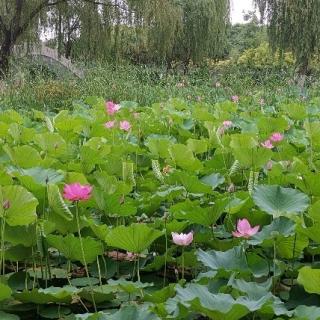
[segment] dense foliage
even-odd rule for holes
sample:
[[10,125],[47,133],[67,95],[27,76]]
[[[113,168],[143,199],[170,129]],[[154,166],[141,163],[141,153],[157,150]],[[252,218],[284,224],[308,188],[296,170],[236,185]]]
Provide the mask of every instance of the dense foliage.
[[[62,110],[57,114],[34,111],[25,115],[9,109],[0,113],[0,195],[1,309],[0,314],[3,319],[35,319],[36,315],[45,319],[186,319],[197,319],[200,315],[213,319],[316,319],[320,318],[318,269],[319,241],[319,115],[318,98],[307,103],[298,101],[270,104],[258,99],[251,102],[244,97],[233,96],[231,101],[226,100],[215,104],[190,103],[177,99],[143,108],[133,102],[122,102],[121,107],[93,97],[74,104],[74,110]],[[249,219],[252,228],[237,226],[238,219]],[[188,234],[186,238],[171,237],[172,232]],[[83,190],[73,182],[86,185]]]
[[51,46],[58,48],[59,54],[67,57],[84,61],[104,59],[115,60],[125,59],[137,62],[165,62],[170,66],[171,62],[175,60],[183,61],[187,66],[191,60],[197,63],[201,62],[203,58],[215,58],[223,55],[226,41],[226,31],[229,20],[229,0],[199,0],[195,2],[191,0],[176,1],[168,0],[128,0],[124,1],[112,0],[102,0],[98,2],[93,0],[62,0],[58,1],[42,0],[20,0],[14,1],[0,0],[0,73],[7,72],[9,59],[14,51],[14,46],[26,42],[31,46],[42,40],[48,34]]
[[[91,96],[99,96],[119,102],[127,100],[136,101],[141,105],[150,105],[156,101],[164,101],[175,97],[191,101],[217,102],[236,94],[257,98],[262,96],[271,103],[290,97],[299,97],[300,91],[290,83],[293,73],[291,55],[283,62],[276,58],[272,59],[267,46],[263,45],[260,48],[247,50],[234,61],[233,59],[215,62],[210,60],[205,67],[190,67],[188,74],[184,74],[183,65],[177,64],[174,70],[167,70],[165,66],[142,66],[130,64],[107,64],[95,65],[85,70],[85,79],[70,79],[69,74],[62,70],[49,69],[47,66],[27,63],[23,66],[16,64],[11,73],[4,82],[0,83],[0,108],[5,109],[10,108],[26,110],[36,109],[43,110],[55,110],[63,108],[69,108],[73,101]],[[308,81],[309,88],[308,92],[312,96],[317,95],[319,84],[317,72]]]
[[305,75],[308,71],[309,63],[314,54],[318,53],[320,42],[319,33],[320,2],[316,0],[298,0],[294,1],[286,0],[275,1],[271,0],[256,0],[256,2],[261,9],[261,12],[266,10],[269,27],[269,36],[272,47],[275,49],[279,48],[283,51],[288,50],[292,50],[296,58],[300,73]]

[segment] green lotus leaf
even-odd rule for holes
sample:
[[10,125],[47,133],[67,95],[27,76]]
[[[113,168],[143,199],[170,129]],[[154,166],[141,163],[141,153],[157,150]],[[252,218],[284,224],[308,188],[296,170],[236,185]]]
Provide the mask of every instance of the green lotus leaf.
[[39,166],[42,162],[42,159],[38,151],[32,147],[28,145],[19,146],[11,149],[10,147],[6,145],[4,149],[10,158],[13,164],[19,167],[24,168],[30,168]]
[[39,309],[39,315],[44,318],[47,319],[58,319],[62,317],[64,317],[70,314],[71,314],[71,309],[67,307],[59,305],[55,305],[51,306],[44,306]]
[[6,300],[7,299],[11,297],[12,292],[11,288],[7,285],[2,283],[0,283],[0,301]]
[[177,165],[178,166],[185,170],[194,172],[200,170],[204,167],[203,166],[199,159],[195,158],[192,151],[186,146],[182,144],[175,144],[170,147],[170,154],[173,159]]
[[[80,240],[72,234],[68,234],[68,235],[64,237],[60,235],[48,235],[47,240],[49,245],[57,249],[62,253],[63,253],[66,258],[75,261],[79,261],[84,265],[84,261],[82,256],[80,244]],[[102,244],[98,241],[90,237],[82,237],[86,263],[91,263],[95,261],[97,257],[103,253],[103,249]]]
[[208,251],[206,252],[201,249],[198,249],[197,256],[199,261],[203,263],[207,267],[213,270],[218,270],[222,269],[226,271],[233,271],[237,270],[240,271],[244,271],[248,270],[248,266],[246,258],[242,247],[235,247],[231,249],[224,252],[218,251]]
[[109,286],[116,288],[118,288],[117,287],[126,292],[129,293],[139,292],[140,290],[144,288],[153,286],[153,283],[146,283],[138,282],[128,281],[122,278],[117,280],[110,279],[108,282]]
[[298,277],[297,280],[299,284],[303,286],[305,290],[309,293],[313,293],[320,294],[320,269],[312,269],[312,268],[308,266],[303,266],[299,271]]
[[284,214],[288,213],[292,213],[297,214],[303,212],[308,208],[309,204],[309,198],[304,194],[295,189],[285,188],[281,187],[277,185],[260,185],[255,188],[253,195],[253,199],[255,203],[260,209],[273,216],[278,217]]
[[212,193],[212,189],[210,186],[210,184],[205,182],[206,181],[199,180],[197,176],[193,175],[183,171],[179,171],[177,170],[171,174],[166,178],[166,182],[169,184],[174,185],[180,184],[184,186],[186,190],[190,193],[200,194],[201,193],[210,194]]
[[[104,302],[111,301],[116,298],[116,294],[119,290],[115,287],[107,284],[106,285],[98,286],[94,286],[93,288],[93,292],[94,298],[96,303],[100,303]],[[82,298],[88,301],[92,302],[92,298],[90,286],[82,290],[79,295]]]
[[62,197],[59,189],[57,185],[52,184],[48,184],[48,204],[51,209],[58,215],[59,215],[64,219],[70,222],[73,218],[73,216],[67,205],[65,203]]
[[187,141],[187,145],[190,150],[196,154],[199,154],[207,152],[208,148],[208,141],[204,139],[199,140],[193,139],[188,139]]
[[201,178],[202,183],[206,184],[212,187],[212,189],[214,189],[220,185],[220,184],[224,183],[225,179],[223,176],[218,173],[212,173],[212,174],[205,176]]
[[294,311],[295,318],[301,320],[319,320],[320,318],[320,308],[315,306],[313,306],[299,305]]
[[108,245],[109,246],[122,249],[131,252],[136,253],[140,253],[145,250],[158,238],[163,235],[163,232],[153,229],[149,227],[145,224],[132,224],[129,226],[120,226],[113,229],[107,235],[105,240]]
[[5,211],[6,217],[6,222],[11,226],[19,226],[28,225],[34,222],[37,217],[36,213],[36,209],[38,205],[38,200],[29,192],[22,186],[13,185],[11,186],[6,186],[2,187],[2,194],[4,200],[8,200],[10,204],[9,208]]
[[73,296],[79,292],[79,289],[71,286],[65,286],[63,287],[49,287],[45,289],[39,288],[41,289],[23,290],[25,291],[15,293],[14,296],[16,299],[22,302],[29,302],[37,304],[45,304],[54,302],[55,303],[71,303]]
[[147,306],[137,306],[131,305],[133,306],[125,306],[120,309],[120,310],[113,314],[108,316],[109,317],[105,319],[116,320],[139,319],[140,320],[160,320],[160,318],[156,315],[150,311],[149,311]]
[[20,318],[16,315],[8,313],[1,311],[0,312],[0,319],[3,320],[20,320]]
[[188,220],[193,223],[199,224],[201,225],[210,226],[215,223],[221,214],[222,213],[213,209],[215,208],[208,207],[204,208],[200,206],[199,201],[192,201],[188,199],[186,201],[178,203],[170,207],[170,211],[173,215],[175,219],[182,220]]
[[271,300],[271,293],[260,298],[252,299],[244,299],[241,297],[235,300],[231,295],[222,293],[214,294],[211,293],[206,286],[195,284],[189,284],[184,288],[178,286],[176,287],[177,295],[174,299],[186,307],[190,311],[204,314],[211,319],[227,320],[238,320],[243,318],[244,316],[261,308]]

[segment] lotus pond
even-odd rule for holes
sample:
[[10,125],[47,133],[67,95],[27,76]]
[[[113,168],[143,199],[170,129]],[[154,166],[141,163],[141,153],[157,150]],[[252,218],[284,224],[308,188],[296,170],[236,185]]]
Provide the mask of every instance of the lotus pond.
[[0,112],[0,320],[33,319],[102,320],[107,319],[213,319],[217,320],[258,319],[289,319],[312,320],[320,319],[320,172],[320,109],[318,100],[286,102],[269,105],[263,102],[248,102],[241,98],[212,105],[174,100],[145,107],[126,101],[118,105],[93,97],[74,104],[72,110],[63,110],[56,114],[37,111],[22,113],[10,110]]

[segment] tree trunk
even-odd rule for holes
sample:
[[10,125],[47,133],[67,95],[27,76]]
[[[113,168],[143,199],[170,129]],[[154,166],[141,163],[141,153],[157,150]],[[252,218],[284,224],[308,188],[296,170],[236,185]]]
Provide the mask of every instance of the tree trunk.
[[59,12],[58,21],[58,57],[61,58],[62,54],[63,37],[62,30],[62,17],[59,6],[58,8]]
[[0,49],[0,78],[2,78],[8,73],[9,69],[9,61],[13,48],[14,44],[14,40],[9,32],[7,32],[4,36]]
[[301,89],[305,86],[305,82],[307,75],[311,74],[310,73],[309,66],[309,59],[307,58],[301,61],[297,67],[296,71],[295,80],[296,83],[298,87],[302,88]]
[[65,56],[68,60],[69,59],[71,58],[72,46],[72,42],[70,38],[68,36],[68,39],[66,43],[64,44]]

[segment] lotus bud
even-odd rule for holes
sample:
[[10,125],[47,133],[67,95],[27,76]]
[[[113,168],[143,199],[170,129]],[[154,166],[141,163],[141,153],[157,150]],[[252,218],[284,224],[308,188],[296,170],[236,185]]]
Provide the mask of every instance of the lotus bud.
[[4,202],[3,200],[3,208],[4,210],[8,210],[9,209],[11,205],[9,200],[5,200]]
[[268,170],[272,170],[273,165],[273,161],[271,160],[269,160],[266,164],[266,169]]
[[230,194],[231,193],[235,192],[235,188],[236,189],[234,184],[232,183],[228,186],[227,190]]

